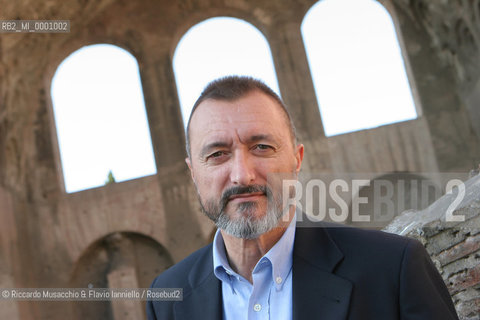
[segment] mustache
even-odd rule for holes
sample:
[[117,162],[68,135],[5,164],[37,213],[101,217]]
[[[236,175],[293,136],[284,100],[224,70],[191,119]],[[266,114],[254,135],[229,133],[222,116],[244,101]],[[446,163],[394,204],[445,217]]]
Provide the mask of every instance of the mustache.
[[220,201],[220,203],[222,210],[225,208],[231,196],[240,194],[257,193],[261,192],[262,193],[267,196],[271,195],[271,191],[269,187],[261,185],[250,185],[248,186],[240,186],[232,187],[228,189],[223,192]]

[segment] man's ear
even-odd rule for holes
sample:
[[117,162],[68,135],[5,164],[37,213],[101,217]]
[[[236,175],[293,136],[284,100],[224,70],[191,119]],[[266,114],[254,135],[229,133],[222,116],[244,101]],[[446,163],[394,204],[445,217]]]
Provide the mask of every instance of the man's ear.
[[191,177],[194,182],[195,182],[194,175],[192,168],[192,165],[191,160],[188,156],[186,159],[185,157],[185,161],[190,171]]
[[300,170],[304,155],[304,145],[302,144],[300,144],[296,146],[295,159],[296,157],[296,173],[298,174]]

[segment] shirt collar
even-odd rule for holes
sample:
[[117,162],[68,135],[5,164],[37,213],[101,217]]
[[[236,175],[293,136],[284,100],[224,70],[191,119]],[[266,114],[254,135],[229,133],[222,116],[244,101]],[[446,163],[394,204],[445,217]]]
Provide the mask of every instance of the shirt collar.
[[293,247],[295,235],[296,220],[296,216],[295,214],[292,220],[284,233],[277,243],[266,253],[264,257],[268,258],[272,265],[272,281],[276,284],[277,289],[281,289],[287,277],[291,270],[293,261]]
[[231,268],[228,262],[223,238],[219,228],[217,230],[213,242],[213,259],[214,273],[217,278],[222,281],[229,281],[229,275],[237,275]]
[[[281,289],[292,267],[292,263],[293,245],[295,236],[296,216],[295,214],[292,220],[284,233],[277,243],[259,260],[253,271],[254,273],[262,260],[267,259],[271,262],[272,268],[272,281],[276,284],[277,289]],[[215,276],[220,280],[231,284],[231,276],[236,277],[238,280],[240,276],[232,270],[228,262],[223,238],[220,230],[217,230],[213,242],[213,264]]]

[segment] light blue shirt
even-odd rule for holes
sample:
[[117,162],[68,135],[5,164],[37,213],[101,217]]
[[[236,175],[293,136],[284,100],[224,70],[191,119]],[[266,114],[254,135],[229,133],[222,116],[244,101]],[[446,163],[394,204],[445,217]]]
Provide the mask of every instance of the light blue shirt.
[[213,242],[213,254],[214,274],[222,282],[223,314],[223,320],[251,320],[255,319],[286,320],[292,320],[292,260],[293,246],[295,234],[296,218],[294,217],[285,232],[280,239],[258,262],[254,268],[252,274],[253,285],[243,277],[232,270],[228,262],[223,237],[218,229]]

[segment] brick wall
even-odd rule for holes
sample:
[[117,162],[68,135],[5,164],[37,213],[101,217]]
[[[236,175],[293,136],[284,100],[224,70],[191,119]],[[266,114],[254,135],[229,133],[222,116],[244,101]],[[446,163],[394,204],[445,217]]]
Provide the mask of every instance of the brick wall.
[[[442,276],[451,294],[459,316],[460,320],[480,320],[480,174],[468,180],[465,184],[465,195],[455,193],[445,195],[423,211],[413,211],[405,212],[394,220],[384,231],[391,232],[415,238],[422,242]],[[460,203],[456,205],[453,212],[454,216],[465,216],[464,222],[447,222],[445,218],[447,210],[453,205],[456,199],[461,199]]]

